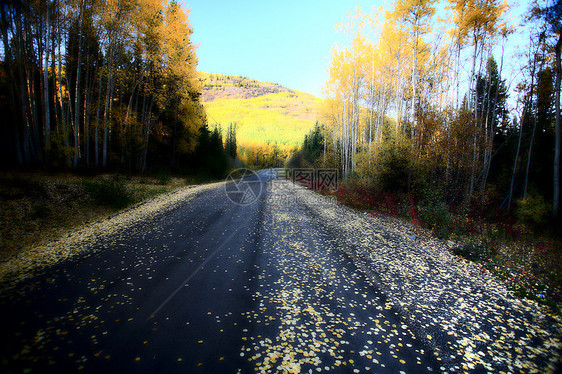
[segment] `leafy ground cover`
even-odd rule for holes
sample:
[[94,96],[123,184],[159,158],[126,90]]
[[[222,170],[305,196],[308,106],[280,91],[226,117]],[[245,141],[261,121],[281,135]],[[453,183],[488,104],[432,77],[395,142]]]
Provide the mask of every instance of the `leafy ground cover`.
[[431,231],[414,225],[406,220],[367,210],[361,211],[351,209],[341,204],[334,204],[332,199],[315,194],[306,198],[302,196],[300,201],[309,201],[308,205],[330,229],[338,232],[337,238],[343,241],[342,247],[362,272],[372,279],[374,285],[382,290],[406,319],[408,325],[414,326],[418,337],[427,337],[427,343],[443,362],[442,372],[559,372],[560,362],[560,334],[562,324],[558,315],[553,314],[552,310],[533,301],[518,297],[502,279],[483,268],[481,263],[473,262],[454,254],[454,249],[459,245],[451,240],[443,240],[431,235]]
[[473,262],[479,267],[482,273],[489,272],[505,283],[507,288],[517,296],[533,300],[540,304],[548,306],[553,313],[560,315],[562,304],[562,240],[555,230],[541,229],[522,219],[515,214],[502,216],[492,220],[481,216],[478,209],[463,209],[449,205],[437,198],[436,193],[426,191],[420,198],[404,193],[373,193],[357,184],[346,183],[332,195],[341,203],[374,216],[404,221],[409,224],[412,235],[420,236],[431,236],[445,241],[452,252]]
[[194,183],[193,180],[173,177],[167,174],[157,175],[150,177],[133,177],[127,178],[117,175],[83,176],[72,174],[17,173],[0,174],[0,261],[5,262],[17,255],[25,248],[48,242],[62,236],[71,229],[106,217],[122,209],[163,193],[169,192],[183,186]]

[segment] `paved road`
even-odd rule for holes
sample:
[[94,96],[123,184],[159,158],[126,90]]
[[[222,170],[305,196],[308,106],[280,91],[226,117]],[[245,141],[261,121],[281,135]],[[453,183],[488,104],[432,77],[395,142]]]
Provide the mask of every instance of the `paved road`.
[[272,180],[269,173],[261,172],[258,179],[263,189],[255,203],[243,205],[235,204],[228,198],[223,185],[202,191],[168,214],[139,222],[124,235],[102,237],[83,255],[55,266],[18,286],[19,292],[0,293],[1,314],[0,341],[2,352],[0,367],[3,372],[156,372],[220,373],[285,372],[424,372],[439,371],[441,363],[379,289],[371,284],[344,253],[337,234],[317,221],[313,211],[297,200],[285,181]]

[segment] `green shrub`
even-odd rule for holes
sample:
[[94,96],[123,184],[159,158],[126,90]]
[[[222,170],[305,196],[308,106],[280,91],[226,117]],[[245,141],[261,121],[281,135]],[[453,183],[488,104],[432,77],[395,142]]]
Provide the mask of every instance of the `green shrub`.
[[547,204],[542,196],[533,194],[527,194],[526,198],[517,201],[517,207],[516,214],[519,222],[525,225],[536,227],[547,222],[550,211],[550,206]]
[[449,211],[449,207],[436,186],[426,187],[422,192],[422,198],[418,206],[419,215],[422,220],[428,227],[437,231],[442,230],[449,227],[451,220],[451,214]]
[[378,183],[383,192],[387,192],[406,191],[408,186],[408,171],[410,166],[408,149],[401,144],[395,143],[389,143],[384,145],[377,155],[377,163],[375,167]]
[[447,227],[450,220],[450,215],[448,205],[443,201],[423,201],[419,207],[419,214],[423,221],[429,228],[434,229],[439,229]]
[[158,181],[158,184],[163,185],[167,185],[171,182],[172,176],[169,170],[162,170],[157,173],[156,177]]
[[453,248],[453,253],[466,259],[475,262],[483,261],[488,260],[495,256],[498,250],[492,245],[487,245],[483,243],[469,243]]
[[133,201],[131,194],[127,191],[126,185],[123,179],[118,177],[113,177],[111,178],[103,178],[88,182],[84,182],[84,186],[91,196],[96,204],[107,206],[116,209],[120,209],[130,205]]

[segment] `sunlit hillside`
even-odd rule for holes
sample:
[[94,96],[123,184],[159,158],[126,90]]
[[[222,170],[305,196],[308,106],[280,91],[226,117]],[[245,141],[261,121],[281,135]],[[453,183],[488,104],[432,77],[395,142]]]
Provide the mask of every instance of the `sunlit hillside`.
[[302,142],[304,135],[313,127],[318,116],[321,99],[309,94],[289,89],[273,83],[262,82],[244,77],[206,73],[200,72],[203,87],[202,98],[210,127],[220,123],[224,132],[230,123],[236,123],[237,140],[239,145],[251,145],[256,146],[277,143],[281,149],[288,149]]

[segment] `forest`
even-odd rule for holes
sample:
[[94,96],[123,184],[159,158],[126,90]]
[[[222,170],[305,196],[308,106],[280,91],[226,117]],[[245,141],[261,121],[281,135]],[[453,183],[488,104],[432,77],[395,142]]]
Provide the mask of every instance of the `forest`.
[[[320,124],[306,139],[304,148],[293,157],[308,165],[340,168],[343,178],[373,193],[420,193],[431,188],[452,205],[489,212],[512,211],[519,205],[536,225],[559,217],[560,183],[560,96],[561,2],[531,3],[527,11],[525,27],[529,29],[529,49],[518,58],[525,59],[517,86],[512,88],[504,76],[513,70],[513,62],[505,59],[505,49],[514,34],[507,5],[498,0],[449,0],[445,21],[435,0],[397,0],[390,11],[363,12],[357,8],[340,27],[347,40],[333,48]],[[208,128],[205,111],[200,101],[202,86],[196,69],[197,61],[188,14],[175,0],[32,0],[3,3],[0,12],[2,59],[0,63],[1,153],[2,169],[26,168],[105,171],[136,173],[164,169],[174,172],[205,170],[217,175],[224,173],[237,157],[249,165],[280,166],[277,148],[258,150],[237,146],[235,127],[230,126],[225,140],[220,127]]]
[[196,69],[198,60],[191,39],[192,31],[186,11],[174,0],[32,0],[5,2],[1,5],[2,60],[0,64],[1,156],[3,168],[69,170],[116,171],[130,174],[164,169],[175,172],[202,170],[221,173],[227,169],[228,162],[220,129],[208,129],[205,112],[199,100],[201,89]]
[[348,22],[341,25],[348,40],[333,48],[325,90],[328,98],[322,112],[321,124],[306,137],[298,157],[301,165],[339,168],[351,191],[367,206],[369,199],[405,200],[404,206],[408,206],[408,195],[416,200],[430,200],[433,207],[443,206],[442,216],[453,210],[477,212],[499,217],[515,210],[531,226],[536,227],[559,218],[560,190],[560,52],[562,41],[562,5],[560,1],[546,4],[531,3],[524,18],[531,48],[521,56],[523,69],[516,87],[510,87],[505,77],[516,65],[504,57],[509,38],[514,38],[514,25],[510,25],[508,5],[498,0],[449,0],[446,20],[438,18],[435,0],[396,0],[391,11],[365,13],[358,9],[348,15]]

